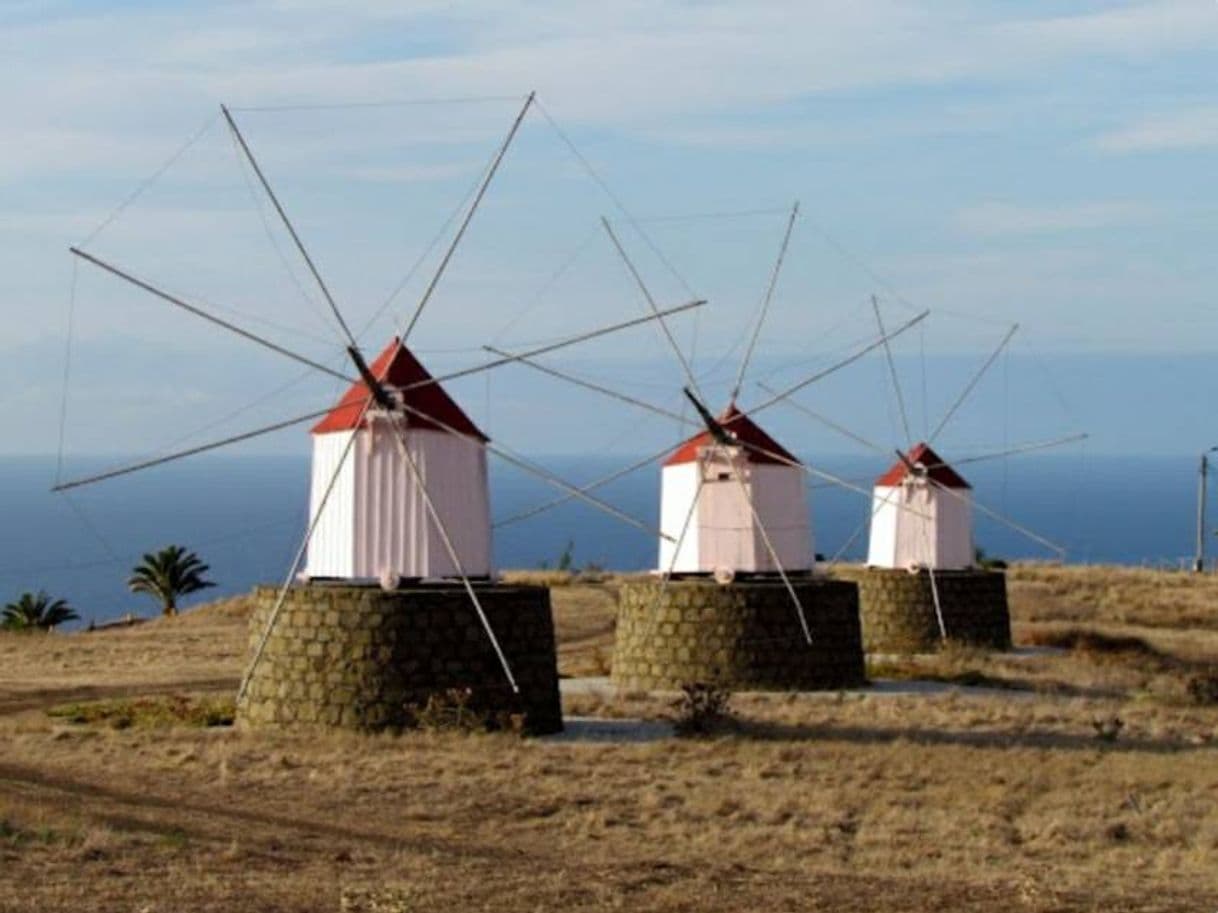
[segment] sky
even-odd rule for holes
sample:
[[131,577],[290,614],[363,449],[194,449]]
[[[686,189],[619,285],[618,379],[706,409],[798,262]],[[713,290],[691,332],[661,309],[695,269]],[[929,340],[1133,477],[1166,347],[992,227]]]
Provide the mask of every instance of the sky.
[[[1015,322],[1020,328],[943,439],[964,450],[1088,431],[1094,452],[1191,453],[1211,444],[1218,320],[1212,245],[1216,195],[1218,3],[1209,2],[556,2],[70,2],[9,0],[0,7],[5,129],[0,148],[0,406],[11,419],[0,453],[54,453],[62,443],[69,458],[169,450],[325,406],[340,391],[334,382],[213,327],[69,255],[71,245],[344,372],[341,332],[218,112],[225,102],[364,347],[375,351],[407,323],[437,267],[454,222],[530,91],[538,96],[410,340],[436,373],[484,361],[483,344],[520,348],[646,314],[646,304],[599,221],[605,215],[660,306],[706,298],[706,306],[673,319],[674,334],[717,406],[731,390],[795,200],[800,212],[741,399],[764,398],[756,383],[830,365],[876,336],[875,308],[890,329],[928,309],[931,316],[892,342],[901,401],[879,349],[803,401],[886,445],[931,429]],[[539,453],[659,447],[680,430],[515,366],[453,385],[468,412],[517,450]],[[556,354],[550,364],[677,409],[682,380],[664,336],[653,325]],[[856,444],[792,415],[777,419],[792,450],[847,450]],[[301,429],[249,446],[291,451],[307,446]]]

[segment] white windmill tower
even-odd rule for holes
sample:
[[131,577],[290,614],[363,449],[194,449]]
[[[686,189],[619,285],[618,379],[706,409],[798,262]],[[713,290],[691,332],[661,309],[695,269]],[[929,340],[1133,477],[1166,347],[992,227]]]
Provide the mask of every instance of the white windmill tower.
[[925,443],[921,441],[893,464],[875,483],[867,561],[870,566],[886,568],[924,568],[957,570],[972,567],[976,561],[972,522],[972,486]]
[[[718,417],[712,417],[701,400],[697,380],[671,333],[667,337],[688,381],[685,394],[701,417],[704,429],[682,442],[667,458],[661,467],[658,572],[664,574],[712,574],[725,581],[739,574],[778,574],[810,572],[815,561],[803,464],[735,404],[774,295],[799,212],[798,201],[791,208],[779,250],[727,404]],[[651,297],[617,237],[606,223],[610,238],[650,302]],[[799,609],[805,632],[808,625]]]
[[[971,484],[931,446],[964,405],[1019,330],[1019,324],[1012,324],[994,349],[971,376],[926,440],[911,443],[907,450],[897,450],[897,462],[876,480],[869,524],[868,565],[880,568],[925,569],[929,572],[966,570],[976,566],[976,550],[973,529],[974,511],[981,512],[1060,555],[1061,547],[976,501]],[[1085,439],[1086,434],[1070,434],[1054,440],[1031,442],[965,458],[959,464],[981,462],[1058,447]],[[910,426],[891,348],[885,347],[888,369],[906,437],[911,437]],[[872,304],[878,325],[883,328],[878,301],[873,295]]]
[[[313,427],[310,514],[319,517],[307,550],[306,578],[378,579],[391,582],[404,578],[489,577],[491,570],[491,535],[486,443],[490,442],[397,337],[368,367],[400,410],[406,404],[422,415],[398,429],[392,413],[375,407],[359,415],[372,393],[362,379],[351,386],[332,411]],[[444,518],[460,567],[446,548],[439,527],[431,518],[422,493],[425,484],[438,514]],[[399,443],[419,470],[417,481]],[[325,497],[332,476],[333,491]],[[342,458],[351,445],[350,458]]]
[[659,567],[678,574],[714,573],[721,576],[749,573],[806,572],[812,568],[814,549],[807,505],[805,475],[798,460],[732,403],[715,421],[732,436],[727,442],[718,442],[707,429],[687,439],[664,463],[661,471],[660,530],[668,535],[659,541]]

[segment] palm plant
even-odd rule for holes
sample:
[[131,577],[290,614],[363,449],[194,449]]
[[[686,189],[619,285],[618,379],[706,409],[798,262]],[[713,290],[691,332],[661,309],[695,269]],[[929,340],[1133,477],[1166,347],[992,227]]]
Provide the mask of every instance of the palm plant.
[[172,616],[177,614],[177,598],[216,585],[202,577],[209,568],[196,554],[182,546],[171,545],[155,553],[145,554],[140,564],[135,567],[126,584],[132,592],[146,593],[161,602],[163,615]]
[[15,601],[6,604],[0,616],[0,626],[7,630],[31,631],[36,630],[48,631],[65,622],[78,619],[78,614],[62,599],[52,599],[44,590],[37,593],[25,592]]

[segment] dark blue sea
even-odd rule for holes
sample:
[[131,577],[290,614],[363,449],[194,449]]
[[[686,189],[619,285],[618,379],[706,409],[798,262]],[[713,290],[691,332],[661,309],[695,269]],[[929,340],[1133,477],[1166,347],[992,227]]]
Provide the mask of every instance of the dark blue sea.
[[[101,483],[66,496],[48,493],[55,472],[54,459],[11,456],[0,461],[0,603],[26,590],[44,589],[69,601],[86,621],[154,611],[150,600],[126,592],[125,577],[143,552],[177,542],[197,550],[209,564],[217,587],[198,598],[243,592],[255,583],[282,581],[304,529],[309,465],[304,457],[234,457],[200,458]],[[967,467],[978,501],[1066,548],[1069,562],[1180,566],[1193,551],[1197,475],[1194,459],[1177,457],[1033,456]],[[657,546],[650,536],[577,501],[498,529],[494,540],[498,568],[552,567],[570,543],[575,565],[627,570],[653,568]],[[867,518],[868,500],[854,492],[814,484],[810,492],[818,551],[832,556]],[[500,520],[559,496],[560,492],[516,469],[492,469],[493,512]],[[600,489],[597,495],[650,524],[658,522],[658,467],[650,467]],[[1052,558],[1045,548],[991,519],[977,516],[976,540],[990,555],[1011,558]],[[572,483],[585,483],[613,472],[629,460],[563,456],[536,460]],[[864,456],[820,457],[813,465],[868,487],[886,461]],[[861,558],[867,546],[864,532],[845,553],[846,558]]]

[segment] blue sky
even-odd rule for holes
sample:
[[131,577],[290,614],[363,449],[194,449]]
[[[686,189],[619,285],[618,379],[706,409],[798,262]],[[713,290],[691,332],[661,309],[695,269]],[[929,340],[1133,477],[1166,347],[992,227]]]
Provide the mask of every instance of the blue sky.
[[[756,309],[792,199],[804,208],[759,352],[759,366],[825,362],[874,330],[868,296],[877,292],[890,323],[926,306],[933,318],[895,345],[906,385],[918,389],[925,358],[941,406],[1014,321],[1023,327],[1005,377],[978,389],[980,416],[1011,415],[1010,387],[1046,389],[1014,410],[1025,438],[1085,427],[1097,451],[1186,452],[1206,444],[1206,359],[1218,349],[1213,248],[1216,194],[1218,5],[1212,2],[495,3],[374,2],[112,3],[9,0],[0,10],[6,125],[0,156],[0,343],[5,379],[0,406],[24,432],[0,444],[6,453],[55,450],[73,243],[81,242],[225,102],[240,108],[496,96],[476,103],[235,113],[354,324],[368,323],[465,194],[531,88],[645,230],[642,238],[539,115],[532,113],[412,342],[436,370],[470,364],[484,342],[518,345],[638,315],[642,305],[596,222],[610,215],[664,305],[704,295],[711,305],[678,325],[684,346],[696,344],[702,370],[732,350]],[[210,428],[222,434],[326,402],[334,385],[309,379],[270,397],[297,369],[222,336],[82,265],[76,277],[73,375],[66,426],[70,453],[153,450]],[[339,358],[339,339],[264,201],[253,195],[223,125],[214,119],[182,158],[88,245],[87,249],[323,359]],[[543,387],[519,370],[459,387],[473,414],[484,409],[514,447],[541,452],[601,447],[586,417],[629,428],[625,409]],[[661,338],[650,332],[608,339],[560,363],[673,406],[677,383]],[[881,363],[871,362],[815,403],[873,433],[892,432],[894,417]],[[377,349],[410,310],[436,260],[434,251],[364,338]],[[1010,428],[971,427],[960,442],[1011,437]],[[290,435],[272,448],[303,447]],[[650,239],[677,269],[657,261]],[[227,417],[260,396],[261,406]]]

